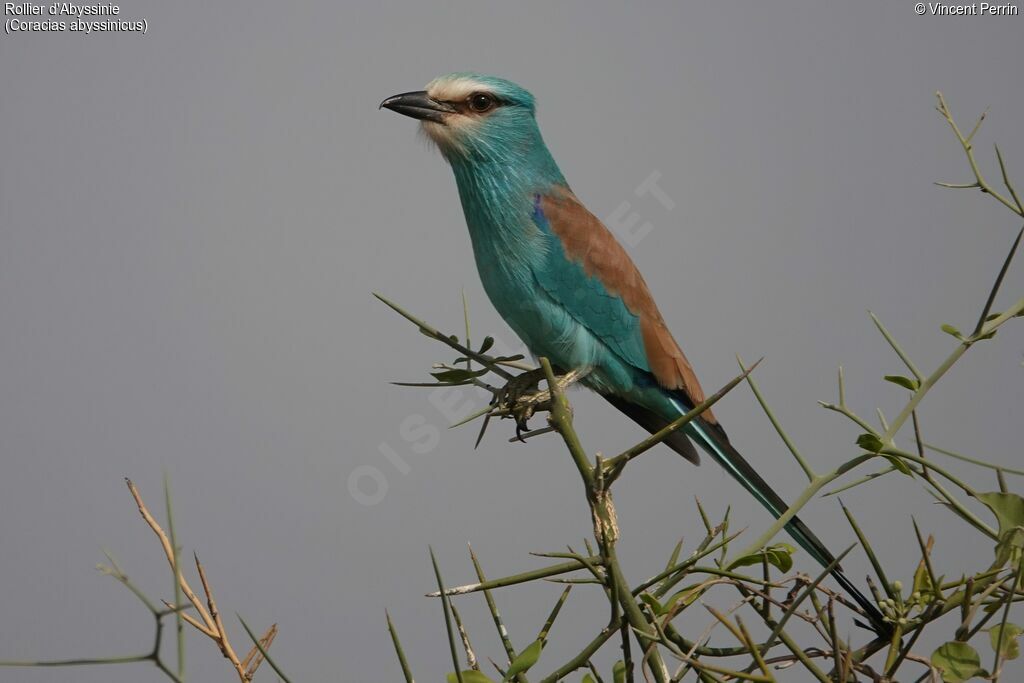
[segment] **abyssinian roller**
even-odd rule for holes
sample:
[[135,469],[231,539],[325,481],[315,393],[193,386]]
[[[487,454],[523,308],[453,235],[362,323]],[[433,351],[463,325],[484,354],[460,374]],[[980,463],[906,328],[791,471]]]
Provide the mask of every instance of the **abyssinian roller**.
[[[426,89],[387,97],[379,106],[419,120],[423,131],[452,167],[482,283],[494,307],[534,354],[561,369],[588,368],[583,383],[653,434],[705,399],[694,371],[668,328],[640,272],[613,234],[583,205],[570,188],[544,143],[535,116],[535,100],[525,89],[505,79],[473,73],[454,73],[434,79]],[[708,410],[664,442],[695,465],[700,459],[694,443],[720,465],[777,518],[789,507],[732,445],[714,413]],[[797,516],[786,524],[786,531],[821,565],[828,567],[835,557]],[[836,568],[832,574],[866,613],[876,631],[889,630],[877,608]]]

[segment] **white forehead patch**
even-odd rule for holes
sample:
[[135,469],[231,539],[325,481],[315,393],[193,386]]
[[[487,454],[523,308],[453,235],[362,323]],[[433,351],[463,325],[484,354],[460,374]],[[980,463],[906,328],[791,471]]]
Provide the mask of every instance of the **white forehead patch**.
[[427,85],[426,90],[429,96],[435,100],[453,102],[465,100],[473,92],[490,90],[488,86],[470,77],[442,77],[433,81]]

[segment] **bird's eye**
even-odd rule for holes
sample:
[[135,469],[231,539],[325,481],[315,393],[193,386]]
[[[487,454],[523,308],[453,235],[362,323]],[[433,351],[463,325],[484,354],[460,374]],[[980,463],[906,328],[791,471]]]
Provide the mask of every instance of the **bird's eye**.
[[468,105],[474,112],[481,113],[487,112],[495,106],[496,102],[495,98],[490,94],[482,92],[478,92],[470,95],[468,99]]

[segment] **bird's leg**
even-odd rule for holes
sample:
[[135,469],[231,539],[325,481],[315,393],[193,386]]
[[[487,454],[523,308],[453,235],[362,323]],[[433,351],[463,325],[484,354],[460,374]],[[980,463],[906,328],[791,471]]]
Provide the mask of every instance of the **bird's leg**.
[[534,369],[520,374],[510,379],[495,395],[495,408],[492,412],[503,417],[510,417],[514,419],[516,424],[516,437],[522,440],[522,432],[529,432],[528,421],[538,410],[546,410],[550,402],[550,392],[539,390],[539,383],[544,377],[543,369]]
[[[490,414],[502,417],[512,417],[516,423],[516,436],[520,441],[524,440],[522,434],[531,431],[527,424],[536,412],[550,411],[551,403],[550,390],[541,390],[538,385],[544,377],[543,369],[538,368],[520,374],[510,379],[504,387],[498,390],[493,401],[494,407]],[[586,369],[571,371],[557,378],[559,385],[564,388],[578,381],[586,374]]]

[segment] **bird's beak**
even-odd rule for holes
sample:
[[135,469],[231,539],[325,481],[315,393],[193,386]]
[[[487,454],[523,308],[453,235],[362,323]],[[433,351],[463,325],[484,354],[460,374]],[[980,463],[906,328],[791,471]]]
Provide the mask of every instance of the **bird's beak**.
[[424,91],[413,91],[392,96],[382,101],[378,108],[386,108],[401,114],[417,119],[430,121],[443,124],[445,115],[456,111],[451,105],[433,99]]

